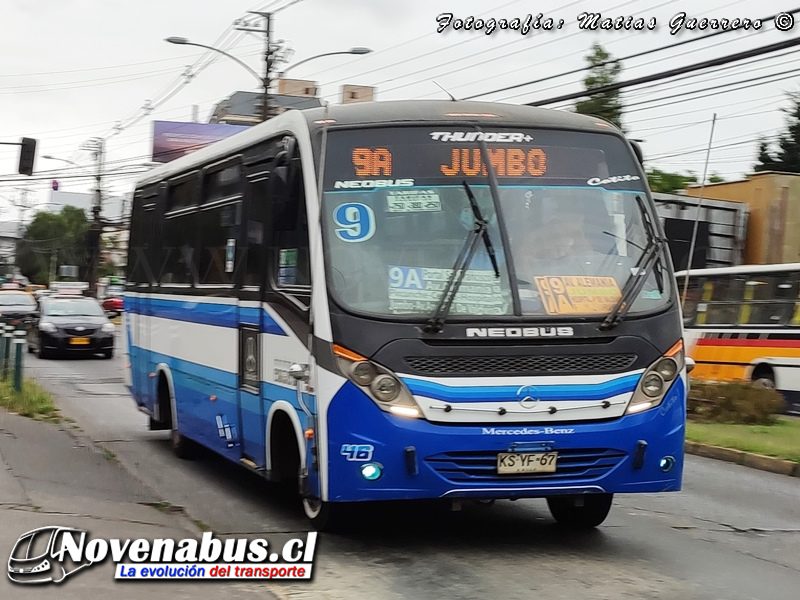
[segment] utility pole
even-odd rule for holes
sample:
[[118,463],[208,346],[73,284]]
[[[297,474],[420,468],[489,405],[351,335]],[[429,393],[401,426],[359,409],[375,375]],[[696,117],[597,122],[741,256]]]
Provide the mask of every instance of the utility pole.
[[264,61],[264,75],[262,79],[263,89],[263,98],[261,118],[262,122],[267,120],[271,115],[270,97],[271,75],[273,64],[273,52],[271,40],[271,31],[272,13],[268,12],[252,11],[247,12],[260,16],[264,19],[262,28],[253,28],[248,25],[243,27],[236,27],[237,30],[257,33],[261,33],[264,37],[265,42]]
[[49,273],[49,283],[53,283],[56,279],[57,257],[57,249],[53,248],[51,252],[50,268]]
[[89,285],[90,294],[96,294],[96,287],[100,245],[100,238],[103,228],[100,216],[102,203],[102,182],[104,155],[104,139],[95,138],[90,141],[90,149],[94,151],[94,157],[97,163],[95,195],[92,208],[92,218],[87,235],[87,247],[88,253],[87,278]]

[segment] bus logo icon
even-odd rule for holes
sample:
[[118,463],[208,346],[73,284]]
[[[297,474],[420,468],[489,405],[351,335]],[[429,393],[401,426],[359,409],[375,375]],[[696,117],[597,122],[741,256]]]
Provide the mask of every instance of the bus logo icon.
[[537,389],[533,386],[521,386],[518,390],[516,395],[522,408],[531,409],[538,405],[540,400]]
[[8,578],[15,583],[26,584],[59,583],[68,576],[82,568],[91,565],[93,561],[85,560],[71,561],[65,555],[65,550],[74,536],[85,539],[86,531],[67,527],[47,526],[29,531],[20,536],[13,549],[8,561]]

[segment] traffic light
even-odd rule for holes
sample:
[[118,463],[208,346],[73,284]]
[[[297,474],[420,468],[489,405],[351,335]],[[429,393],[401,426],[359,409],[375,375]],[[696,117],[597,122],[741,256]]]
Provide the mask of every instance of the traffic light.
[[37,143],[35,139],[29,138],[22,138],[20,146],[21,145],[18,173],[29,176],[33,174],[36,146]]

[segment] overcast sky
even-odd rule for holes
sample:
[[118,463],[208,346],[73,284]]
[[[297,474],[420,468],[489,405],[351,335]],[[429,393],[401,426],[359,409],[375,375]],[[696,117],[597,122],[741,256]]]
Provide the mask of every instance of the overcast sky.
[[[120,172],[151,160],[152,120],[190,121],[197,105],[200,121],[206,122],[215,104],[237,90],[258,90],[257,79],[232,61],[197,48],[167,44],[163,38],[178,35],[232,52],[260,73],[263,42],[257,35],[234,31],[232,22],[247,16],[247,10],[279,9],[293,0],[275,2],[247,0],[3,0],[0,43],[0,141],[17,142],[22,135],[39,139],[36,168],[44,180],[4,181],[16,173],[18,148],[0,145],[0,220],[16,217],[6,199],[19,199],[21,186],[28,186],[32,202],[47,203],[52,178],[59,180],[62,190],[80,192],[92,190],[91,170],[91,153],[81,149],[91,137],[106,138],[109,176],[103,186],[108,194],[124,193],[132,190],[133,177]],[[681,11],[690,17],[762,19],[796,7],[780,0],[580,0],[576,1],[380,0],[301,0],[274,15],[273,36],[295,52],[289,64],[317,54],[365,45],[375,52],[364,56],[331,56],[299,66],[290,76],[318,81],[325,99],[336,103],[342,83],[377,86],[377,99],[447,98],[434,81],[459,98],[481,94],[480,99],[516,103],[530,102],[582,89],[582,73],[497,93],[491,91],[584,67],[590,44],[600,42],[616,59],[708,34],[694,30],[671,35],[668,22]],[[758,136],[774,136],[783,126],[787,92],[800,90],[799,46],[698,76],[631,88],[622,95],[627,108],[623,121],[631,137],[642,140],[649,167],[702,174],[713,112],[718,116],[709,168],[727,179],[740,178],[752,168]],[[625,80],[797,37],[800,27],[799,23],[790,32],[778,32],[770,19],[757,31],[735,31],[623,62]],[[437,34],[437,15],[449,12],[456,18],[525,18],[529,13],[564,21],[561,30],[477,32],[451,29]],[[578,15],[589,10],[608,16],[634,16],[658,22],[655,31],[587,31],[578,27]],[[202,65],[215,58],[184,85],[179,85],[187,65]],[[78,163],[81,167],[41,158],[48,154]],[[156,107],[147,115],[142,109],[148,101]]]

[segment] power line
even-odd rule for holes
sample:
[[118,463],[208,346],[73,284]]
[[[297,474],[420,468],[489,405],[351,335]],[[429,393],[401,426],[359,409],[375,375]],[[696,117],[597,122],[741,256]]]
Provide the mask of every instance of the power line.
[[528,106],[543,106],[556,103],[614,91],[641,84],[665,79],[695,71],[729,63],[764,54],[800,45],[800,37],[787,40],[709,60],[649,75],[626,81],[617,82],[589,90],[585,90],[548,99],[527,103]]
[[[684,40],[653,49],[643,51],[602,63],[597,66],[604,66],[658,52],[691,43],[708,39],[708,38],[730,32],[730,30],[721,30],[712,33],[697,37]],[[513,85],[486,92],[465,97],[464,100],[472,99],[488,95],[539,83],[557,78],[580,73],[588,70],[594,67],[590,66],[537,79],[527,82]],[[789,11],[784,11],[790,14],[794,14],[800,12],[800,7]],[[764,22],[774,19],[776,15],[771,16],[760,20]]]

